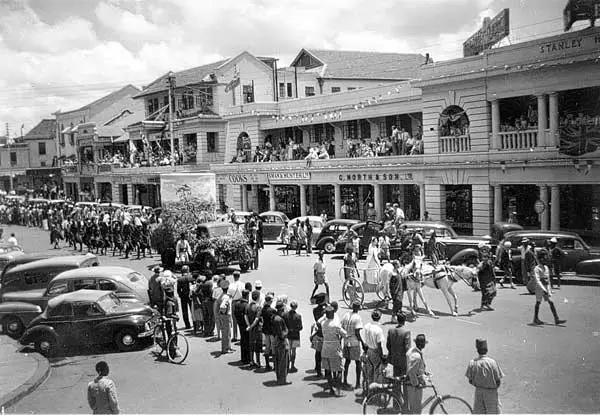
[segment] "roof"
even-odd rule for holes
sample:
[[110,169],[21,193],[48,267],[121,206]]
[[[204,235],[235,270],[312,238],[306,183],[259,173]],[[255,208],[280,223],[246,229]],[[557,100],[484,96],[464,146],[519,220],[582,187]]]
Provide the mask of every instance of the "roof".
[[93,267],[88,267],[69,270],[61,273],[55,277],[53,281],[73,278],[88,277],[92,278],[95,277],[124,277],[136,271],[130,268],[118,266],[97,266]]
[[83,262],[90,259],[97,258],[94,254],[86,254],[84,255],[77,255],[59,256],[38,260],[14,267],[13,269],[9,270],[10,273],[48,267],[52,268],[60,266],[78,266]]
[[551,237],[576,237],[580,236],[577,233],[565,231],[553,231],[547,230],[549,231],[539,230],[517,230],[515,231],[507,232],[504,236],[505,238],[517,236],[526,237],[524,236],[530,237],[541,236],[550,238]]
[[43,119],[24,136],[24,140],[39,140],[41,139],[54,140],[56,133],[56,119]]
[[118,96],[124,93],[128,94],[126,93],[132,94],[136,92],[140,92],[140,89],[131,84],[129,84],[117,90],[94,101],[79,108],[58,113],[57,115],[63,115],[68,114],[74,112],[86,110],[98,105],[114,99]]
[[108,294],[114,293],[112,291],[92,290],[82,289],[76,291],[59,295],[49,300],[47,307],[54,308],[63,303],[77,302],[79,301],[92,303],[97,301],[102,297]]
[[[174,73],[175,81],[177,87],[201,83],[206,77],[214,73],[216,69],[230,60],[231,59],[226,59],[192,68],[177,72]],[[133,98],[137,98],[162,91],[167,91],[167,84],[168,73],[163,75],[148,85],[137,95]]]
[[404,80],[418,78],[421,65],[425,63],[425,56],[418,54],[387,53],[356,51],[346,51],[315,49],[307,49],[303,48],[294,60],[290,66],[297,66],[300,59],[307,54],[314,59],[322,63],[320,75],[321,78],[348,79]]

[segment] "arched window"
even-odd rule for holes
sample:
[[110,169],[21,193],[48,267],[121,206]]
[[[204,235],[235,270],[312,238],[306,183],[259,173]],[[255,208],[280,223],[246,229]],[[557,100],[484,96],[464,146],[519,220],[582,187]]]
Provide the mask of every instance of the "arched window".
[[444,110],[440,115],[439,124],[439,134],[441,137],[456,136],[465,136],[469,135],[469,120],[464,110],[460,107],[455,105],[451,105]]

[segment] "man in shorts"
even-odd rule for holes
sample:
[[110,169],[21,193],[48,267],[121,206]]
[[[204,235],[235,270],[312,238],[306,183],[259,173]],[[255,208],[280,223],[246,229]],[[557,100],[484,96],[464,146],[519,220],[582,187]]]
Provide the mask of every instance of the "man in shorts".
[[334,320],[335,312],[332,306],[325,307],[325,319],[322,324],[323,340],[323,344],[321,353],[322,359],[322,365],[325,372],[328,383],[328,388],[330,391],[331,395],[340,395],[339,388],[342,369],[342,339],[346,337],[348,333]]
[[313,298],[319,286],[320,285],[324,285],[326,289],[327,297],[329,299],[329,287],[327,278],[326,273],[326,264],[323,257],[323,253],[321,250],[318,254],[318,258],[313,266],[314,282],[314,287],[313,291],[311,295],[311,299]]
[[299,304],[295,301],[290,302],[290,310],[284,313],[283,317],[286,323],[288,330],[288,337],[290,344],[290,367],[289,372],[293,373],[299,370],[295,367],[296,353],[296,349],[300,347],[300,332],[303,328],[302,323],[302,316],[296,311]]
[[345,340],[343,350],[344,363],[343,386],[347,388],[351,388],[351,385],[347,382],[349,369],[351,362],[354,361],[356,368],[356,376],[355,389],[360,388],[361,369],[361,347],[362,341],[360,333],[363,327],[362,319],[359,314],[361,307],[361,302],[355,301],[352,305],[352,311],[345,314],[341,322],[341,326],[346,332],[348,336]]

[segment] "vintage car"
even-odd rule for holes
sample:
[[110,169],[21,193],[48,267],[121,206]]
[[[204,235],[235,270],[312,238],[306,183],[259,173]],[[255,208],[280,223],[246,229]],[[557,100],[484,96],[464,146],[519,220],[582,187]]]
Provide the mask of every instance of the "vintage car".
[[286,222],[289,222],[289,219],[285,213],[277,211],[269,211],[258,214],[263,224],[263,242],[281,242],[280,237],[281,230]]
[[90,253],[83,255],[58,256],[45,259],[36,260],[31,262],[16,266],[3,273],[0,282],[0,302],[4,301],[6,295],[11,292],[32,290],[37,289],[45,289],[52,278],[61,273],[68,270],[85,267],[98,266],[99,262],[97,256]]
[[502,242],[511,241],[511,248],[513,268],[517,281],[522,282],[521,269],[521,249],[520,251],[521,240],[525,237],[534,242],[537,250],[544,248],[547,242],[554,237],[558,240],[558,246],[565,254],[562,258],[561,270],[566,271],[577,271],[577,267],[580,263],[579,270],[583,273],[593,266],[586,263],[590,260],[596,260],[600,259],[600,252],[592,250],[589,246],[578,234],[570,232],[530,230],[508,232]]
[[[113,291],[123,301],[148,303],[148,281],[145,276],[130,268],[114,266],[100,266],[75,269],[63,272],[56,276],[48,285],[46,289],[10,292],[4,295],[4,303],[0,303],[0,321],[6,333],[12,337],[18,337],[32,318],[41,313],[51,299],[62,294],[83,289]],[[38,307],[38,312],[30,318],[34,311],[31,305]]]
[[[498,244],[498,241],[488,236],[481,237],[471,236],[460,236],[456,232],[450,225],[442,221],[407,221],[402,224],[402,228],[410,233],[417,232],[421,232],[426,243],[435,230],[438,247],[443,258],[446,258],[453,265],[475,265],[478,261],[478,244],[483,243],[491,246],[492,253],[494,253]],[[368,250],[369,243],[372,236],[378,236],[383,228],[383,224],[379,222],[374,222],[368,221],[364,232],[360,242],[361,253]],[[401,242],[397,239],[392,238],[390,250],[390,256],[394,259],[400,258],[401,253]]]
[[525,229],[520,225],[515,223],[507,222],[497,222],[492,225],[491,230],[491,237],[499,241],[503,239],[505,234],[509,232],[515,231],[519,231]]
[[60,295],[50,300],[44,311],[32,321],[19,341],[23,345],[33,344],[36,351],[45,356],[53,356],[60,348],[78,346],[91,346],[100,344],[115,343],[118,349],[122,351],[130,351],[140,345],[143,339],[151,337],[154,329],[159,323],[159,316],[157,311],[148,306],[138,302],[123,302],[111,291],[87,290],[81,290]]
[[[234,224],[227,222],[209,222],[198,225],[196,231],[196,235],[198,239],[196,251],[193,254],[193,258],[190,264],[191,269],[210,270],[215,274],[217,269],[227,267],[233,265],[239,265],[241,271],[245,272],[249,270],[252,265],[254,269],[258,269],[258,250],[253,248],[246,242],[234,248],[229,248],[247,237],[243,232],[235,229]],[[209,247],[209,241],[216,237],[219,238],[222,248]]]
[[290,236],[293,235],[293,228],[294,224],[296,224],[298,220],[301,222],[305,222],[308,217],[310,223],[313,228],[312,242],[312,246],[314,246],[320,237],[320,234],[325,224],[323,220],[320,216],[301,216],[291,219],[288,224],[288,228],[290,232]]
[[0,254],[0,288],[3,274],[7,272],[14,267],[32,262],[43,259],[51,258],[51,255],[47,253],[31,253],[27,254],[21,251],[16,251],[4,254]]
[[600,278],[600,258],[598,259],[587,260],[577,263],[575,272],[578,276],[594,278]]
[[339,236],[336,241],[336,245],[335,252],[339,252],[341,253],[345,252],[345,248],[348,242],[348,239],[351,231],[357,234],[359,238],[362,238],[366,226],[366,222],[358,222],[350,227],[350,228]]
[[317,250],[322,250],[329,254],[336,252],[336,243],[339,237],[360,221],[356,220],[350,219],[335,219],[327,222],[325,224],[321,231],[320,236],[315,245]]

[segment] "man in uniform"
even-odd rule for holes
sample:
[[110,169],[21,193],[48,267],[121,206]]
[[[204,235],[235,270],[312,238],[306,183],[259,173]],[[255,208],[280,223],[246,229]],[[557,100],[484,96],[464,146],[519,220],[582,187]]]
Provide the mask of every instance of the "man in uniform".
[[415,339],[415,347],[411,348],[407,354],[407,369],[408,383],[406,386],[406,393],[408,409],[408,413],[413,414],[420,414],[422,409],[423,388],[426,386],[425,377],[427,373],[422,351],[427,343],[426,338],[424,334],[418,334]]
[[498,395],[498,389],[501,383],[501,380],[504,375],[501,369],[495,360],[487,355],[488,350],[487,341],[483,339],[476,339],[476,348],[479,355],[477,358],[471,360],[467,368],[466,375],[470,384],[476,388],[475,393],[473,409],[473,413],[482,414],[497,414],[501,413],[501,406]]

